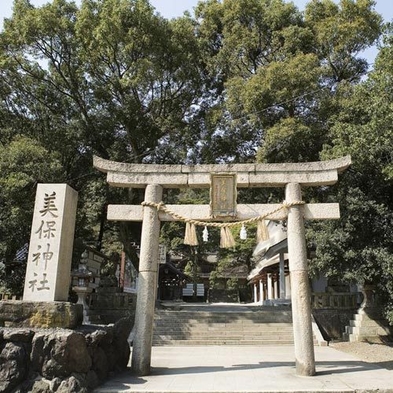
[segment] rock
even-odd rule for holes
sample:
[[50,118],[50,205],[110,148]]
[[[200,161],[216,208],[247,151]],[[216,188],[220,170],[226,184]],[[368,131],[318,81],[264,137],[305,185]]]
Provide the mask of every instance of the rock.
[[128,344],[128,338],[133,326],[132,320],[129,318],[123,318],[114,324],[114,335],[113,346],[117,355],[116,365],[119,370],[125,369],[127,367],[130,355],[130,348]]
[[66,357],[65,361],[69,364],[69,368],[72,373],[87,373],[91,367],[92,363],[90,355],[89,355],[85,338],[82,333],[74,332],[69,335],[65,347]]
[[[106,335],[100,335],[96,337],[98,346],[103,352],[105,354],[107,367],[104,364],[104,360],[101,351],[98,351],[98,355],[95,356],[98,363],[96,363],[96,367],[104,372],[105,377],[103,376],[102,378],[106,378],[109,372],[116,368],[116,351],[113,344],[114,336],[114,329],[113,325],[106,327]],[[98,374],[101,378],[101,374],[99,372]],[[97,369],[94,370],[97,371]]]
[[56,392],[61,383],[62,382],[60,378],[57,377],[55,378],[54,379],[50,381],[50,389],[54,392]]
[[62,381],[59,387],[56,392],[57,393],[88,393],[88,389],[86,387],[83,382],[82,382],[74,376],[72,376],[67,379]]
[[34,331],[33,331],[29,329],[4,329],[3,332],[3,339],[7,341],[18,342],[27,343],[31,343],[32,339],[34,335]]
[[39,379],[34,382],[29,392],[34,393],[53,393],[53,391],[50,386],[50,384],[46,381],[42,379]]
[[47,334],[37,334],[33,340],[31,359],[35,370],[48,379],[52,379],[56,377],[65,378],[70,376],[73,372],[80,373],[87,373],[91,367],[92,363],[87,347],[85,337],[80,333],[69,330],[60,330]]
[[100,379],[100,380],[104,380],[108,376],[110,369],[110,368],[107,356],[104,350],[100,347],[98,347],[93,351],[92,362],[93,360],[92,368],[96,373]]
[[27,355],[25,350],[22,344],[10,342],[3,342],[0,348],[0,391],[4,393],[10,392],[26,378],[28,370]]
[[114,325],[108,326],[84,326],[78,330],[60,329],[8,328],[0,329],[0,392],[5,393],[34,393],[75,392],[82,393],[94,389],[109,376],[127,366],[130,350],[127,340],[131,327],[131,320],[124,318]]
[[112,340],[112,336],[108,338],[108,333],[106,330],[100,329],[86,334],[86,339],[89,348],[94,347],[96,347],[102,343],[109,341],[109,345],[110,344]]
[[47,359],[44,363],[42,368],[41,373],[45,378],[51,379],[57,376],[61,378],[65,378],[69,376],[71,374],[70,373],[67,367],[53,359]]
[[90,370],[87,375],[86,377],[86,381],[88,389],[93,389],[99,386],[101,382],[101,381],[96,372],[92,370]]
[[40,373],[45,359],[44,348],[45,343],[44,341],[45,337],[45,333],[36,333],[33,338],[32,341],[32,349],[30,354],[30,358],[31,366],[32,370]]

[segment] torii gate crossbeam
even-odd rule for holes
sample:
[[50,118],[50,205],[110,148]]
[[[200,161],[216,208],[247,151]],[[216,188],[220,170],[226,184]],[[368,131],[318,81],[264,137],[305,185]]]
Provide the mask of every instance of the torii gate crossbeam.
[[[339,173],[343,172],[352,162],[348,156],[335,160],[307,163],[202,165],[189,166],[185,165],[160,165],[119,163],[94,157],[94,165],[98,170],[107,173],[107,180],[110,185],[120,187],[145,188],[145,202],[156,204],[161,203],[163,188],[182,188],[186,187],[201,188],[210,187],[212,174],[236,174],[236,187],[285,187],[286,203],[290,204],[287,212],[279,211],[265,218],[279,220],[287,218],[289,265],[292,293],[292,307],[296,368],[297,374],[307,376],[315,375],[315,361],[311,323],[310,286],[309,287],[304,228],[304,219],[339,219],[339,204],[302,204],[301,187],[331,185],[337,182]],[[155,293],[158,270],[158,244],[160,220],[174,220],[171,216],[158,210],[152,205],[138,206],[108,205],[108,220],[142,221],[142,230],[138,292],[135,324],[136,328],[132,357],[132,370],[141,376],[150,374],[151,354],[155,300],[151,290]],[[190,218],[202,220],[213,220],[209,215],[209,205],[171,205],[171,210]],[[274,209],[274,205],[238,205],[235,220],[241,220],[258,215],[263,216]]]

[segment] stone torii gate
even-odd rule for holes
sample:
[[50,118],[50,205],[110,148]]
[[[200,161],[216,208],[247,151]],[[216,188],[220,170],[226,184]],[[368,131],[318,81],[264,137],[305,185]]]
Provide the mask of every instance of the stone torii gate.
[[287,220],[287,231],[289,262],[292,296],[292,310],[296,371],[298,375],[311,376],[315,374],[315,360],[311,319],[310,291],[306,250],[304,220],[338,219],[340,216],[338,203],[318,204],[305,204],[302,200],[301,187],[331,185],[337,182],[339,173],[343,172],[352,162],[348,156],[335,160],[306,163],[260,164],[177,165],[131,164],[114,162],[94,157],[94,167],[107,174],[107,181],[111,186],[120,187],[145,188],[145,200],[143,206],[121,205],[108,205],[108,220],[125,221],[142,221],[138,290],[135,324],[135,335],[132,354],[132,369],[135,374],[141,376],[150,374],[151,354],[158,268],[160,221],[177,221],[176,215],[190,219],[208,221],[217,221],[213,214],[211,205],[166,205],[165,211],[161,210],[163,188],[210,188],[214,175],[233,176],[235,187],[285,187],[285,200],[283,204],[269,204],[237,205],[231,221],[239,221],[257,217],[272,220]]

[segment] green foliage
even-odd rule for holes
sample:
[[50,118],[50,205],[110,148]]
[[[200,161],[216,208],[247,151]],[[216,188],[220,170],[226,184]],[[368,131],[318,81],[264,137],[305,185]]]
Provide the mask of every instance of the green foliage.
[[256,242],[256,227],[250,224],[247,228],[247,240],[241,240],[239,235],[240,227],[241,226],[230,229],[236,243],[235,247],[226,249],[219,249],[217,266],[214,272],[209,277],[210,286],[213,288],[221,281],[223,277],[233,274],[233,278],[226,281],[227,288],[238,289],[238,279],[236,278],[237,274],[251,271],[254,266],[254,262],[252,255]]
[[[140,224],[106,222],[106,204],[111,203],[139,204],[144,198],[141,190],[121,190],[108,187],[105,178],[92,169],[92,154],[113,160],[135,163],[176,163],[263,162],[311,161],[351,154],[354,164],[333,189],[306,190],[307,200],[341,202],[342,219],[336,222],[318,223],[309,227],[309,240],[316,249],[316,256],[311,265],[312,271],[341,276],[348,280],[377,282],[384,290],[386,303],[393,309],[392,264],[393,159],[392,154],[393,50],[392,27],[386,24],[375,69],[363,82],[368,67],[360,52],[377,41],[382,31],[381,18],[374,10],[373,0],[311,0],[302,14],[292,3],[281,0],[211,0],[199,2],[194,17],[189,15],[169,21],[156,14],[147,0],[82,0],[80,7],[70,0],[55,0],[41,7],[35,7],[27,0],[14,0],[13,16],[6,21],[0,36],[0,174],[0,259],[10,263],[19,247],[28,241],[36,182],[67,182],[79,192],[77,237],[109,254],[123,248],[137,267],[138,259],[134,244],[140,240]],[[183,245],[184,223],[164,223],[160,241],[198,266],[206,254],[217,250],[219,230],[210,230],[210,242],[194,248]],[[249,229],[249,241],[237,239],[234,250],[220,250],[218,268],[212,279],[240,266],[252,269],[253,228]],[[209,203],[209,192],[165,192],[165,203]],[[238,199],[255,203],[283,199],[276,190],[256,192],[241,190]]]
[[313,262],[313,269],[325,272],[330,275],[338,274],[342,278],[362,283],[372,282],[378,285],[378,293],[387,306],[387,313],[392,309],[393,289],[391,285],[393,277],[393,243],[392,239],[393,217],[393,179],[391,170],[392,166],[392,97],[391,69],[384,67],[391,59],[390,40],[385,37],[386,46],[382,49],[376,63],[375,69],[363,83],[357,86],[342,85],[338,92],[337,99],[340,108],[333,117],[332,125],[329,136],[330,142],[324,146],[322,157],[327,159],[348,154],[352,156],[353,163],[335,190],[342,212],[341,220],[333,223],[315,225],[311,237],[316,246],[317,257]]
[[[335,110],[334,103],[337,85],[343,82],[358,83],[367,70],[367,64],[359,56],[360,52],[375,42],[381,33],[381,18],[373,9],[374,2],[370,0],[358,1],[343,0],[337,4],[330,0],[312,1],[308,4],[304,15],[291,3],[280,0],[228,0],[223,3],[214,0],[200,3],[196,10],[198,25],[198,36],[203,46],[208,72],[219,95],[204,124],[206,131],[201,140],[200,154],[210,161],[249,161],[255,159],[255,151],[259,149],[258,160],[270,162],[318,160],[322,146],[325,141],[331,117]],[[300,137],[309,141],[299,142]]]
[[0,293],[3,293],[11,295],[15,295],[21,297],[23,293],[23,288],[25,276],[25,266],[22,264],[18,264],[6,265],[2,262],[0,262]]
[[56,155],[47,151],[38,141],[27,137],[16,137],[7,145],[0,145],[0,198],[1,202],[0,219],[1,224],[0,233],[0,260],[7,260],[12,261],[17,250],[29,241],[29,231],[31,224],[35,193],[37,183],[60,181],[64,176],[63,169]]
[[381,16],[376,13],[372,8],[375,3],[373,0],[364,0],[360,1],[348,0],[343,0],[336,4],[332,1],[328,0],[321,1],[317,0],[311,0],[306,7],[305,16],[306,25],[311,29],[316,41],[316,52],[320,59],[324,60],[325,65],[326,77],[338,82],[347,80],[352,81],[358,81],[367,69],[367,63],[361,58],[357,58],[358,54],[374,43],[380,34],[381,24]]
[[[175,163],[186,159],[188,150],[196,141],[193,133],[188,133],[189,127],[198,111],[195,106],[203,86],[198,42],[194,34],[194,23],[189,17],[169,22],[156,14],[147,0],[84,0],[79,8],[73,1],[55,0],[41,7],[33,7],[28,0],[15,0],[12,17],[4,22],[4,30],[0,35],[0,71],[2,76],[1,129],[0,140],[6,150],[16,134],[29,137],[56,159],[62,170],[61,176],[51,167],[46,168],[52,177],[36,175],[39,181],[65,181],[79,192],[79,200],[76,237],[109,253],[122,243],[126,252],[137,267],[139,261],[132,243],[139,243],[140,225],[106,223],[106,203],[140,203],[144,197],[138,192],[109,189],[103,177],[92,168],[92,154],[115,160],[131,162],[160,162]],[[20,247],[28,236],[35,189],[30,187],[30,194],[21,204],[11,195],[6,195],[7,203],[17,209],[18,221],[14,224],[20,233],[12,235]],[[30,182],[25,173],[20,173],[6,179],[7,183]],[[11,258],[16,247],[7,245],[6,259]],[[42,165],[34,166],[35,161],[25,158],[37,172]],[[23,220],[19,211],[23,211],[27,219]],[[24,209],[23,203],[29,204],[29,209]]]

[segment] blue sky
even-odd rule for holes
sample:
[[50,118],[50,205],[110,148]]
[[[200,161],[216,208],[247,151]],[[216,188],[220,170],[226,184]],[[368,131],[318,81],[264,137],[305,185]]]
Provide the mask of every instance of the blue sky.
[[[182,15],[184,11],[193,9],[199,1],[197,0],[151,0],[151,3],[161,15],[167,18],[176,17]],[[393,21],[393,4],[392,0],[377,0],[375,8],[383,17],[385,21]],[[11,17],[13,0],[1,0],[0,9],[0,27],[2,30],[2,23],[4,17]],[[370,48],[364,55],[371,64],[377,52],[375,48]],[[297,5],[299,9],[303,9],[308,0],[292,0]],[[48,2],[48,0],[29,0],[34,6],[39,6]],[[79,0],[75,1],[79,4]]]

